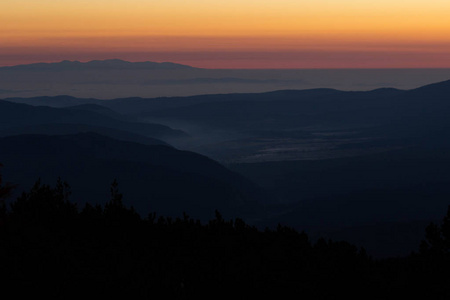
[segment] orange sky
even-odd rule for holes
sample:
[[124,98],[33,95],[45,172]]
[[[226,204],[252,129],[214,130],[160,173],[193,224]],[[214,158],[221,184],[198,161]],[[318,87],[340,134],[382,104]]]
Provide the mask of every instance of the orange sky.
[[158,61],[172,61],[210,68],[327,68],[450,67],[450,1],[446,0],[370,0],[239,0],[216,1],[206,0],[160,0],[1,0],[0,5],[0,66],[41,61],[80,60],[119,58],[135,61],[149,60]]

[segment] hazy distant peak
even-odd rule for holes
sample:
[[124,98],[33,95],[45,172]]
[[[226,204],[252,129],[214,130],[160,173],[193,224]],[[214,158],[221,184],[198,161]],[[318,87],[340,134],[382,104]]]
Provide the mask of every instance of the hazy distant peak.
[[133,70],[137,69],[144,70],[142,69],[155,70],[166,70],[191,69],[195,69],[194,67],[170,62],[154,62],[150,61],[140,62],[131,62],[118,59],[108,59],[106,60],[94,60],[87,62],[64,60],[60,62],[50,63],[37,63],[5,67],[0,67],[0,69],[32,70],[40,71],[41,70],[68,70],[101,69],[129,69]]

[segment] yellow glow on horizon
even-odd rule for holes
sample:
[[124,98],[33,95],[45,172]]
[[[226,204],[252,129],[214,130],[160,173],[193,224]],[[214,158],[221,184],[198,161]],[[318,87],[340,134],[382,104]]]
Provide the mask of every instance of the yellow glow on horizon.
[[188,1],[173,0],[157,1],[131,0],[127,1],[119,0],[68,0],[64,1],[50,0],[3,0],[0,6],[0,27],[3,32],[37,34],[41,33],[55,36],[67,34],[77,36],[93,36],[107,32],[111,34],[153,35],[253,35],[282,34],[286,35],[323,33],[374,32],[381,34],[395,33],[412,36],[418,31],[444,38],[450,29],[448,18],[450,14],[450,2],[439,0],[380,1],[352,0],[333,1],[329,0],[299,1],[279,0],[239,1],[235,0],[219,1],[194,0]]
[[[0,5],[0,50],[13,47],[66,47],[140,50],[145,51],[151,50],[166,51],[183,49],[187,51],[194,50],[212,51],[216,50],[241,51],[325,49],[329,50],[356,49],[362,50],[373,49],[404,50],[413,44],[413,52],[424,48],[428,51],[450,51],[450,1],[446,0],[299,0],[231,0],[223,1],[201,0],[45,0],[1,0]],[[151,45],[157,42],[162,45]]]

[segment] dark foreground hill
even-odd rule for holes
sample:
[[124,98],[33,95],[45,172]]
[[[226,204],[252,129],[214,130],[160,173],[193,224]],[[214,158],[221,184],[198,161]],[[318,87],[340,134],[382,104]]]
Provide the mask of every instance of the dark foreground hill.
[[[111,196],[104,206],[87,204],[81,210],[71,202],[66,183],[58,182],[54,188],[47,185],[38,184],[15,200],[7,211],[0,201],[0,281],[3,285],[2,295],[9,298],[31,298],[42,295],[50,299],[78,299],[82,297],[142,299],[160,298],[177,299],[282,299],[296,297],[311,299],[385,299],[419,298],[446,299],[450,296],[448,269],[449,265],[450,211],[440,224],[427,226],[427,239],[422,243],[419,253],[400,259],[372,260],[364,251],[346,242],[334,242],[321,239],[313,243],[304,232],[300,233],[288,227],[279,226],[274,230],[259,231],[238,218],[228,221],[217,212],[215,218],[204,224],[186,215],[177,219],[154,215],[144,219],[123,204],[123,196],[114,183],[111,187]],[[8,189],[0,180],[0,200]]]
[[450,204],[450,176],[448,170],[450,166],[450,151],[448,147],[429,147],[423,146],[395,150],[364,156],[320,160],[258,163],[228,165],[231,169],[244,175],[265,188],[273,195],[284,201],[284,205],[274,205],[269,209],[273,214],[273,219],[263,225],[272,226],[280,222],[300,230],[306,230],[312,234],[317,233],[326,234],[331,237],[342,237],[351,242],[365,247],[370,254],[379,256],[406,255],[416,248],[425,235],[423,224],[439,219],[440,213]]
[[143,215],[151,212],[156,212],[177,217],[186,212],[198,218],[207,218],[213,214],[215,209],[220,209],[226,215],[254,216],[261,213],[257,200],[265,199],[260,190],[253,184],[208,158],[191,152],[177,150],[171,147],[162,145],[146,145],[116,140],[92,133],[61,136],[25,135],[8,137],[0,139],[0,156],[5,167],[4,172],[10,181],[19,185],[18,190],[23,190],[39,178],[47,182],[54,182],[59,176],[73,185],[73,197],[82,204],[86,201],[104,203],[109,197],[108,185],[116,178],[130,203]]

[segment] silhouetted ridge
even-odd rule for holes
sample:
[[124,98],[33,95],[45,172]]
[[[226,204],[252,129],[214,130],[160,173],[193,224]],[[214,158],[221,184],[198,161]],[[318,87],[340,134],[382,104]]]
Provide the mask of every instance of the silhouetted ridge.
[[108,60],[95,60],[87,62],[73,61],[66,60],[55,63],[38,63],[21,65],[5,67],[1,67],[0,69],[27,70],[64,70],[68,71],[73,70],[94,69],[98,70],[117,69],[140,69],[159,70],[157,69],[166,70],[191,69],[197,69],[190,66],[169,62],[153,62],[149,61],[141,62],[130,62],[118,59],[110,59]]
[[[216,209],[215,216],[203,223],[185,213],[174,218],[154,213],[143,218],[130,206],[117,180],[112,181],[109,200],[103,205],[87,203],[80,208],[72,201],[69,183],[58,179],[54,188],[39,181],[13,201],[7,210],[3,204],[0,210],[0,253],[5,258],[0,263],[0,278],[5,287],[3,295],[26,299],[42,294],[51,299],[77,299],[87,296],[97,298],[151,299],[155,298],[184,299],[224,299],[268,299],[288,299],[295,295],[310,299],[447,299],[450,294],[448,270],[450,263],[450,208],[441,223],[426,226],[426,240],[422,241],[419,253],[412,253],[408,257],[374,260],[364,250],[344,241],[334,241],[321,238],[313,242],[307,234],[281,225],[261,231],[239,218],[226,218]],[[4,188],[0,173],[0,193]]]
[[76,110],[90,111],[94,112],[113,117],[114,118],[125,120],[126,118],[125,116],[107,107],[97,104],[90,103],[86,103],[84,104],[80,104],[67,107],[65,109]]
[[436,89],[450,89],[450,79],[448,80],[447,80],[430,84],[414,89],[412,91]]
[[68,107],[77,105],[88,104],[96,104],[105,106],[101,104],[103,100],[91,98],[78,98],[66,95],[61,95],[57,96],[46,96],[26,98],[9,98],[3,99],[6,101],[31,105],[36,106],[48,106],[56,108]]
[[408,91],[408,92],[407,96],[411,96],[436,97],[448,97],[450,94],[450,80],[449,80],[441,82],[435,83],[420,87],[419,88]]
[[104,127],[82,124],[47,123],[49,124],[39,124],[28,126],[0,129],[0,137],[20,135],[71,135],[81,133],[91,132],[112,138],[123,141],[127,141],[139,143],[146,145],[162,145],[171,146],[163,141],[158,139],[152,138],[126,131]]
[[5,129],[19,127],[24,127],[34,125],[39,125],[52,123],[83,124],[97,126],[133,132],[134,133],[160,139],[188,136],[180,130],[174,130],[167,126],[157,124],[133,122],[124,120],[94,111],[58,108],[39,106],[34,106],[9,102],[0,100],[0,129]]

